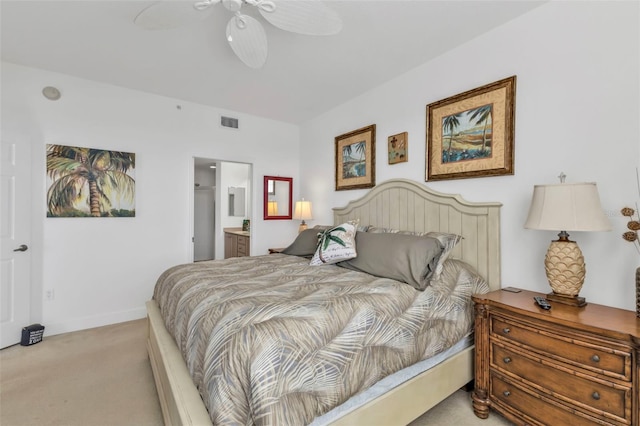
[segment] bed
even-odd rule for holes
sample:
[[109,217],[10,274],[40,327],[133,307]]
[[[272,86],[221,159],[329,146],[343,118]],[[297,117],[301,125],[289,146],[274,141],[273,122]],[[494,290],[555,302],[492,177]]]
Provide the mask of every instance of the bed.
[[[444,263],[447,271],[471,266],[486,283],[486,291],[500,288],[500,203],[467,202],[459,196],[438,193],[419,183],[402,179],[394,179],[378,185],[362,197],[334,210],[334,225],[357,222],[361,226],[383,231],[399,230],[418,234],[430,232],[462,235]],[[202,363],[201,355],[194,355],[187,366],[183,357],[186,335],[194,334],[186,326],[198,320],[169,320],[162,318],[157,301],[161,300],[166,312],[170,303],[188,305],[188,297],[181,296],[180,303],[168,296],[173,287],[163,293],[160,289],[147,304],[148,316],[147,347],[165,422],[169,425],[207,425],[213,423],[195,383],[200,383],[207,400],[216,399],[219,389],[210,384],[202,385],[205,376],[220,377],[212,366],[204,373],[191,374],[194,364]],[[426,370],[417,372],[345,410],[339,410],[367,390],[332,409],[313,424],[349,425],[361,424],[374,425],[407,424],[473,379],[473,345],[464,345],[454,351],[441,352],[437,363]],[[310,284],[286,271],[286,281],[276,271],[298,270],[304,276],[309,274],[309,260],[283,254],[256,256],[253,260],[239,258],[216,262],[215,267],[226,268],[226,272],[217,274],[224,277],[236,274],[238,269],[246,269],[250,260],[262,278],[275,274],[273,296],[277,298],[286,297],[284,290],[292,279],[304,291]],[[366,274],[339,266],[320,266],[344,283],[339,292],[360,292],[371,285],[357,283]],[[170,281],[178,288],[186,275],[202,273],[212,265],[183,266],[165,271],[163,282]],[[373,277],[375,282],[382,285],[383,291],[399,291],[401,296],[421,293],[404,283]],[[221,286],[232,285],[225,292],[253,292],[255,285],[225,283]],[[179,322],[177,335],[184,335],[177,345],[164,324]],[[283,417],[269,417],[270,413],[262,413],[265,424],[283,423]],[[232,392],[230,399],[219,401],[221,406],[236,405]],[[370,389],[380,388],[379,384],[400,373],[390,375]],[[255,413],[270,409],[251,406]],[[313,278],[320,281],[323,290],[326,278]],[[215,298],[220,299],[221,290],[215,289]],[[421,363],[413,364],[402,369],[401,373]],[[233,416],[221,423],[235,423]],[[216,343],[199,344],[209,347]],[[237,368],[242,371],[243,360]],[[226,341],[224,348],[233,345]],[[430,294],[428,287],[422,294]],[[252,325],[252,334],[257,329]],[[416,298],[427,298],[419,294]]]

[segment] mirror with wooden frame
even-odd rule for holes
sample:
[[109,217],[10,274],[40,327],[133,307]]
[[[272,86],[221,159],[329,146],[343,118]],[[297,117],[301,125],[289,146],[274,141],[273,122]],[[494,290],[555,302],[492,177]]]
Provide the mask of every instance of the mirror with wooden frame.
[[264,220],[288,220],[292,219],[292,178],[269,176],[264,176]]

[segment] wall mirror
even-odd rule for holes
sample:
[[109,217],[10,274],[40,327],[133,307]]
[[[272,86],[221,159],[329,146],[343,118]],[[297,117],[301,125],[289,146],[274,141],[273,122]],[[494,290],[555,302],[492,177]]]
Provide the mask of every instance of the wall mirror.
[[241,187],[229,187],[228,194],[228,198],[229,216],[234,216],[245,217],[245,210],[246,194],[245,188]]
[[268,176],[264,176],[264,220],[288,220],[292,219],[292,178]]

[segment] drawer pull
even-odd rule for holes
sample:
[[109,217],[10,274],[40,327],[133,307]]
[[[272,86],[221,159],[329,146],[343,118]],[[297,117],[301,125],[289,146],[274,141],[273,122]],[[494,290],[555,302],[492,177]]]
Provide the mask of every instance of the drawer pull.
[[600,399],[600,395],[596,390],[595,392],[593,392],[592,397],[594,400],[598,400]]
[[506,327],[504,328],[503,329],[503,333],[506,334],[510,333],[511,329],[510,331],[510,328]]
[[512,361],[510,357],[505,357],[504,359],[503,357],[503,362],[506,364],[510,363]]
[[591,358],[592,361],[598,363],[600,361],[600,357],[597,355],[593,355]]
[[506,397],[509,397],[511,393],[509,392],[511,391],[506,390],[502,392],[504,393],[502,394]]

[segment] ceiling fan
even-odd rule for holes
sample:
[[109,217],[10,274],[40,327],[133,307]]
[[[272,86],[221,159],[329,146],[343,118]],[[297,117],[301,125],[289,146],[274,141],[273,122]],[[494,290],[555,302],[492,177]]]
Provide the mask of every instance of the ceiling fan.
[[244,6],[255,7],[264,18],[273,25],[283,30],[306,35],[336,35],[342,28],[342,22],[338,14],[327,6],[320,0],[172,0],[165,0],[154,3],[142,10],[134,19],[135,25],[148,30],[160,30],[174,28],[209,16],[214,6],[220,3],[234,15],[229,21],[226,28],[226,38],[233,51],[239,59],[251,68],[261,68],[266,62],[268,50],[266,34],[262,25],[257,19],[241,12]]

